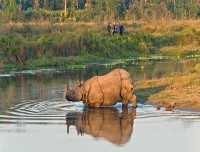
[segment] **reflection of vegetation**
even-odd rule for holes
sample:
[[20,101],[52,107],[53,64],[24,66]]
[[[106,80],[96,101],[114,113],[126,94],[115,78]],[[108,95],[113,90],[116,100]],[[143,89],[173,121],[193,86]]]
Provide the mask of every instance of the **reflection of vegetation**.
[[[50,100],[54,100],[56,95],[57,94],[52,93],[52,87],[54,91],[57,87],[61,87],[61,92],[65,92],[64,91],[66,86],[74,87],[78,79],[79,80],[86,80],[90,78],[95,75],[103,75],[109,72],[115,68],[122,67],[126,69],[131,75],[136,83],[135,88],[135,92],[138,98],[137,97],[137,101],[144,102],[151,99],[153,100],[158,98],[152,95],[158,95],[166,90],[170,85],[176,81],[180,80],[184,82],[183,84],[188,83],[186,75],[184,80],[179,79],[183,76],[174,75],[160,79],[156,79],[173,72],[184,72],[191,69],[195,65],[197,61],[185,61],[181,64],[177,62],[158,63],[153,60],[142,61],[140,60],[132,60],[121,60],[126,63],[123,65],[117,63],[122,63],[118,59],[113,66],[106,67],[105,65],[95,65],[89,66],[85,68],[77,68],[73,69],[60,67],[61,69],[56,68],[55,70],[40,70],[34,70],[22,71],[22,73],[17,73],[11,72],[11,76],[7,77],[0,77],[0,109],[6,109],[23,100],[35,100],[39,101]],[[198,75],[196,72],[188,76],[188,80],[190,80],[191,85],[199,84],[197,80],[197,76],[192,79],[191,75]],[[61,93],[59,99],[64,99],[63,93]],[[166,92],[163,96],[164,98],[169,99]],[[172,93],[171,98],[176,98],[177,94],[173,95]],[[199,63],[196,66],[196,71],[198,71]],[[150,81],[146,81],[148,79],[154,79]],[[176,88],[184,87],[180,85]],[[145,81],[137,81],[141,79]]]
[[65,81],[63,80],[57,79],[53,81],[52,82],[52,78],[56,75],[50,75],[52,74],[46,75],[38,75],[20,74],[16,76],[4,77],[0,79],[0,109],[4,110],[7,109],[8,109],[13,106],[17,103],[28,100],[33,100],[42,101],[46,99],[50,98],[50,94],[47,93],[46,86],[50,83],[58,83],[58,81]]
[[[147,87],[147,88],[142,85],[144,85],[143,83],[140,87],[136,87],[135,92],[135,94],[137,98],[137,102],[143,103],[147,102],[150,96],[154,94],[158,93],[163,90],[166,89],[164,88],[168,86],[166,85],[162,86],[161,84],[161,86]],[[141,85],[139,84],[137,83],[137,85]]]
[[82,56],[78,56],[62,57],[57,57],[45,58],[41,58],[33,60],[29,60],[26,64],[29,66],[33,67],[46,66],[65,66],[70,68],[77,67],[79,68],[84,66],[86,65],[82,65],[86,62],[90,62],[91,60],[95,60],[95,57],[88,55],[84,55]]

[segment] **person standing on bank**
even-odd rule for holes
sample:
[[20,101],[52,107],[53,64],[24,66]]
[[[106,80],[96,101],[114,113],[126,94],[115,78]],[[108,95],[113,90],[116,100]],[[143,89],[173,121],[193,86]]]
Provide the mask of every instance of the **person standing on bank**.
[[119,28],[120,35],[123,35],[124,30],[124,26],[121,24]]
[[112,29],[110,24],[109,22],[107,27],[108,33],[108,35],[111,36],[111,29]]
[[112,31],[113,35],[116,33],[117,33],[117,27],[115,23],[113,25],[113,30],[112,28],[113,32]]

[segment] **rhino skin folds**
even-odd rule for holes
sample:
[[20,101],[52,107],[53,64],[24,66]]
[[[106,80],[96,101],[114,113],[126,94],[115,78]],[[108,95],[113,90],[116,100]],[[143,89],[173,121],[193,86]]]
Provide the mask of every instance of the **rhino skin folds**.
[[68,87],[67,89],[65,98],[70,101],[80,101],[82,100],[84,105],[91,107],[99,108],[101,106],[111,106],[115,104],[121,99],[122,99],[122,103],[123,107],[127,107],[129,101],[132,103],[133,107],[136,107],[136,97],[133,93],[133,83],[132,79],[130,75],[126,70],[122,69],[116,69],[105,75],[101,76],[94,76],[86,81],[84,83],[83,81],[78,83],[74,90],[70,90]]

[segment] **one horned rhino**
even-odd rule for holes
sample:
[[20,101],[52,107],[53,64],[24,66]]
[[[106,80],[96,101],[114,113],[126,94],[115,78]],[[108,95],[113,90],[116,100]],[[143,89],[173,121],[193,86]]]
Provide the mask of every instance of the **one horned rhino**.
[[132,103],[133,107],[136,107],[136,97],[133,93],[133,84],[132,79],[130,75],[126,70],[122,69],[116,69],[103,76],[95,76],[88,80],[87,81],[78,83],[75,89],[76,90],[70,90],[69,87],[67,89],[66,96],[65,96],[67,100],[72,101],[80,101],[82,100],[84,105],[91,107],[99,108],[101,106],[111,106],[115,104],[121,99],[122,99],[122,106],[127,107],[129,101]]

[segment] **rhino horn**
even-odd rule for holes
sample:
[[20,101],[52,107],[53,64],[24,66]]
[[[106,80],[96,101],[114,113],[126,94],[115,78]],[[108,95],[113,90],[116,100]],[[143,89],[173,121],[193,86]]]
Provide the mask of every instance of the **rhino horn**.
[[69,91],[74,91],[70,89],[68,85],[66,91],[66,92]]
[[76,101],[76,99],[74,95],[74,91],[72,90],[67,86],[65,97],[68,101]]

